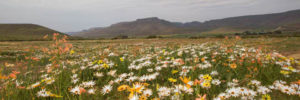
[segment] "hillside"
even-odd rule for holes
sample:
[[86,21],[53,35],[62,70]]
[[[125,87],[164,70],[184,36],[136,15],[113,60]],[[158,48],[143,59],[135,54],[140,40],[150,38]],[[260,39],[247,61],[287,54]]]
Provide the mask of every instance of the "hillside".
[[38,25],[32,24],[0,24],[0,39],[1,41],[12,40],[41,40],[43,36],[47,35],[47,34],[60,33],[60,32]]
[[150,18],[138,19],[134,21],[128,22],[123,22],[112,25],[108,27],[95,28],[88,30],[83,31],[73,35],[78,36],[92,38],[102,38],[113,37],[122,35],[126,35],[132,37],[144,36],[155,35],[161,35],[184,34],[188,34],[211,33],[231,33],[244,31],[248,30],[253,31],[268,31],[277,29],[281,27],[287,27],[291,30],[300,30],[298,29],[290,29],[294,25],[298,25],[300,22],[300,10],[295,10],[286,12],[270,14],[258,15],[254,15],[235,17],[220,19],[203,22],[196,22],[198,21],[184,23],[176,22],[172,22],[154,17]]

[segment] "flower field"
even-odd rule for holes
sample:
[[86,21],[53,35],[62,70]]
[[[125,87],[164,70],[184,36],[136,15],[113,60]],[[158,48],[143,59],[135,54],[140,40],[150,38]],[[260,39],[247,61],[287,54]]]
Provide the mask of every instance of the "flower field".
[[35,99],[50,100],[55,99],[78,100],[183,100],[253,100],[251,99],[260,100],[300,100],[300,81],[299,70],[295,66],[299,66],[300,62],[292,58],[286,57],[275,51],[260,48],[245,46],[240,38],[224,39],[209,42],[197,43],[188,43],[174,44],[167,42],[157,42],[153,41],[149,44],[137,43],[130,43],[118,44],[104,43],[100,45],[86,46],[68,42],[67,37],[56,34],[52,37],[45,37],[45,39],[52,39],[52,42],[46,46],[39,46],[19,51],[22,54],[17,55],[14,62],[6,62],[1,66],[0,73],[0,98],[4,100],[26,100]]

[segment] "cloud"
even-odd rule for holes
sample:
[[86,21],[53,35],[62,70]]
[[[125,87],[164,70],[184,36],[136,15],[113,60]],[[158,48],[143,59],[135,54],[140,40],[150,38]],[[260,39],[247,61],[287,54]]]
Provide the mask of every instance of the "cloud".
[[134,20],[138,18],[151,17],[159,17],[167,20],[184,22],[191,21],[202,21],[235,16],[280,12],[300,8],[300,0],[0,0],[0,8],[1,14],[0,19],[0,23],[32,23],[39,24],[61,31],[77,31],[88,28],[106,26],[117,22]]

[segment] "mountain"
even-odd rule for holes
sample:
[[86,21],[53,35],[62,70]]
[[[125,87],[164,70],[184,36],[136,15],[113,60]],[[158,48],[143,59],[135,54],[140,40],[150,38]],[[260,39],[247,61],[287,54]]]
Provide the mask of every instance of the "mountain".
[[184,31],[184,28],[180,28],[180,26],[174,23],[164,20],[160,19],[156,17],[151,17],[153,18],[137,19],[136,21],[130,22],[123,22],[111,25],[111,26],[104,28],[95,28],[83,31],[78,34],[76,34],[76,36],[91,37],[111,37],[123,35],[136,36],[152,35],[163,34],[169,34],[178,33]]
[[63,35],[66,35],[64,34],[59,32],[48,28],[46,27],[34,24],[0,24],[0,40],[42,40],[44,36],[48,34],[51,35],[54,33],[59,33]]
[[[119,36],[124,35],[134,37],[140,36],[159,35],[185,34],[213,33],[230,33],[246,31],[246,30],[253,31],[268,31],[277,29],[281,27],[286,27],[293,28],[289,26],[299,25],[300,21],[300,10],[287,11],[289,12],[278,13],[259,15],[254,15],[234,17],[221,19],[212,20],[204,22],[199,22],[197,21],[184,23],[176,22],[172,22],[155,17],[140,19],[134,21],[128,22],[123,22],[111,25],[112,26],[106,27],[97,28],[89,29],[73,35],[90,38],[107,38]],[[296,29],[289,29],[294,30]]]

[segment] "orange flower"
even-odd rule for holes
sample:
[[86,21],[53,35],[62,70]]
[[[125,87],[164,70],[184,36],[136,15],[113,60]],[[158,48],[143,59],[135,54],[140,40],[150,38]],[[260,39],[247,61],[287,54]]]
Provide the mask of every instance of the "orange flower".
[[199,81],[197,78],[196,80],[195,78],[194,85],[198,84],[199,85],[204,81],[202,80]]
[[87,92],[86,91],[84,88],[80,88],[80,94],[83,93]]
[[202,96],[198,94],[198,98],[194,99],[197,100],[206,100],[206,94],[205,94]]
[[26,88],[23,86],[18,86],[17,88],[22,89]]
[[204,56],[202,59],[201,57],[201,61],[204,62],[205,60]]
[[12,73],[8,76],[11,78],[16,79],[16,74]]
[[300,80],[296,81],[291,83],[294,83],[300,85]]
[[10,78],[6,76],[2,76],[0,73],[0,79],[8,79]]
[[230,67],[233,69],[234,69],[238,66],[234,63],[229,65],[231,66]]
[[35,57],[31,57],[31,59],[35,61],[39,61],[39,59]]
[[183,60],[181,59],[176,59],[175,61],[180,63],[181,65],[185,64]]
[[187,83],[190,82],[191,78],[189,77],[190,78],[184,77],[185,78],[180,77],[180,79],[189,89],[191,86],[191,85]]
[[12,71],[12,73],[17,74],[21,73],[17,71]]

